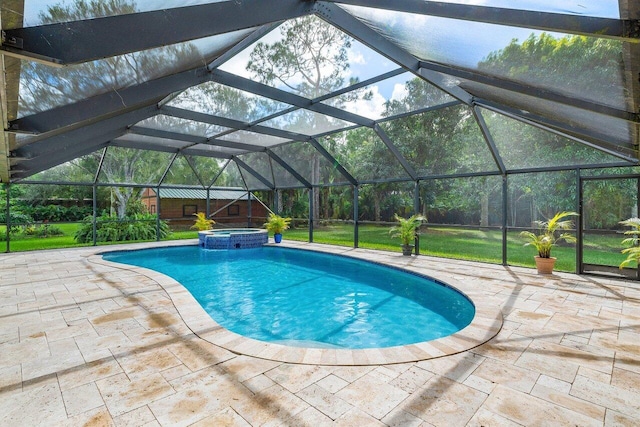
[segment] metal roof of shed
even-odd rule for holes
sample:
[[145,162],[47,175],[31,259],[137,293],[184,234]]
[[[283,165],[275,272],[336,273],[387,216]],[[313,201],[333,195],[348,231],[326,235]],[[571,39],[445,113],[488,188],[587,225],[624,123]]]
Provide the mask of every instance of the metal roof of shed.
[[[206,200],[207,196],[207,190],[190,189],[162,188],[158,190],[161,199],[193,199]],[[209,196],[210,200],[248,200],[250,193],[244,190],[221,190],[213,189],[209,191]]]

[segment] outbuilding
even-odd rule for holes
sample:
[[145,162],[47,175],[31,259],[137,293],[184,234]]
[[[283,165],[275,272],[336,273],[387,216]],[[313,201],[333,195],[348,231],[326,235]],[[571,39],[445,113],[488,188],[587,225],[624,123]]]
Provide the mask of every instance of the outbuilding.
[[194,223],[194,213],[201,212],[206,213],[212,219],[221,224],[239,226],[256,226],[262,224],[267,215],[267,210],[260,200],[252,193],[242,189],[214,190],[208,190],[165,188],[159,189],[159,197],[154,189],[148,188],[143,191],[142,200],[148,211],[153,214],[158,212],[160,219],[169,221],[173,229],[186,228]]

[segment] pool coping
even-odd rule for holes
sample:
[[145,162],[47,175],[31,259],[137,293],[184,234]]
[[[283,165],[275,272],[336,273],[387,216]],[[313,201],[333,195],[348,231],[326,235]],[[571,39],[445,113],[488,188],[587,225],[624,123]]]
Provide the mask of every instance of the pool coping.
[[[467,283],[431,270],[425,271],[425,266],[418,262],[411,262],[424,257],[405,257],[396,253],[295,242],[288,242],[280,245],[290,248],[329,253],[370,261],[430,277],[465,294],[474,303],[476,312],[474,318],[468,326],[452,335],[430,341],[401,346],[371,349],[346,349],[297,347],[260,341],[237,334],[226,329],[214,321],[184,286],[172,278],[156,271],[144,268],[107,261],[102,258],[102,254],[110,250],[103,250],[87,257],[89,262],[125,270],[134,271],[149,277],[165,290],[185,324],[195,335],[211,343],[235,353],[264,359],[288,363],[339,366],[381,365],[414,362],[446,356],[466,351],[483,344],[498,334],[502,327],[503,319],[501,310],[473,287],[473,283]],[[166,244],[150,245],[143,248],[171,246]],[[186,247],[191,243],[183,242]]]

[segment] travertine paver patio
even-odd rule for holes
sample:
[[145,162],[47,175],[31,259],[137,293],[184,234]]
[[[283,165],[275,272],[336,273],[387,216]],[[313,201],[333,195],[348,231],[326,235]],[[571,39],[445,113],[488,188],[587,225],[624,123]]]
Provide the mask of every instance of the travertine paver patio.
[[363,366],[336,366],[287,363],[238,354],[196,336],[193,331],[206,337],[210,322],[184,312],[190,301],[172,280],[144,270],[101,262],[95,254],[105,248],[86,248],[0,255],[0,425],[232,425],[349,426],[388,425],[395,426],[640,425],[640,283],[567,274],[539,277],[533,270],[425,257],[406,258],[397,254],[306,244],[289,245],[341,253],[407,267],[461,287],[474,299],[497,308],[496,324],[503,324],[497,335],[486,343],[461,353],[414,362]]

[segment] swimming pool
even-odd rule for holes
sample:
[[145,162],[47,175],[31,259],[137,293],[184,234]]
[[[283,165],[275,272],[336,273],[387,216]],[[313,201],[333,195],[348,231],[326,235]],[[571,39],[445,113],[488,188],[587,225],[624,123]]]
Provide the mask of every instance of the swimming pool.
[[475,315],[474,306],[468,298],[450,287],[411,273],[347,257],[279,247],[268,247],[235,251],[202,251],[196,245],[103,254],[104,259],[149,268],[172,277],[184,285],[217,323],[234,332],[254,339],[293,346],[360,349],[388,347],[428,341],[453,334],[469,324]]

